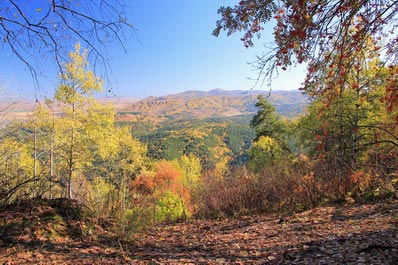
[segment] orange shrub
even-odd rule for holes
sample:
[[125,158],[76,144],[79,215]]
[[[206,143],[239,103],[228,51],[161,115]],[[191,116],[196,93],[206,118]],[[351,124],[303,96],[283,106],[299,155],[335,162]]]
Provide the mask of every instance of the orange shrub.
[[163,191],[163,192],[167,191],[171,191],[175,193],[176,193],[181,189],[182,181],[181,179],[182,175],[179,171],[175,169],[171,163],[167,161],[163,161],[158,164],[154,180],[155,187]]

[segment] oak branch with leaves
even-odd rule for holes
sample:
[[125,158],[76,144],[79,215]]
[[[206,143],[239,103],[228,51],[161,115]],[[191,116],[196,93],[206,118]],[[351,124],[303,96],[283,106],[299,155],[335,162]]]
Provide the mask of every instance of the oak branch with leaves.
[[[267,51],[258,58],[259,81],[266,81],[270,83],[274,75],[281,69],[285,70],[294,65],[304,63],[308,64],[308,75],[302,89],[307,90],[307,84],[312,84],[314,76],[310,73],[321,71],[325,72],[328,67],[336,70],[327,78],[341,84],[345,82],[346,76],[355,66],[349,58],[354,58],[361,55],[370,38],[374,40],[373,50],[381,55],[384,64],[394,69],[398,58],[398,37],[395,32],[398,25],[398,1],[388,0],[346,0],[342,1],[310,0],[300,0],[296,1],[284,0],[243,0],[233,7],[221,7],[218,12],[221,16],[213,33],[217,37],[223,29],[228,35],[238,32],[243,32],[242,40],[245,46],[249,47],[253,45],[253,39],[260,36],[265,24],[275,21],[274,34],[274,40]],[[395,70],[386,87],[387,94],[386,100],[390,101],[390,106],[398,105],[397,72]],[[324,90],[317,91],[322,94]]]

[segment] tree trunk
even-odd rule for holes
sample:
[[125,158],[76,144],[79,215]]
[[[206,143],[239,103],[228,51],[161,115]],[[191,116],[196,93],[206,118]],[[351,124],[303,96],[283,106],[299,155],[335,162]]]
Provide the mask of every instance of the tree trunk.
[[53,197],[52,188],[53,184],[54,172],[54,109],[53,112],[53,121],[50,138],[50,178],[49,180],[50,184],[49,191],[50,195],[50,199],[54,198]]
[[37,141],[36,130],[36,126],[34,129],[34,161],[33,180],[34,178],[33,192],[33,197],[36,197],[37,181],[36,176],[37,178]]
[[73,101],[72,106],[72,119],[73,121],[71,131],[71,141],[70,145],[69,162],[69,166],[68,185],[68,198],[71,199],[72,199],[72,185],[74,166],[74,150],[75,132],[74,128],[75,116],[75,104]]

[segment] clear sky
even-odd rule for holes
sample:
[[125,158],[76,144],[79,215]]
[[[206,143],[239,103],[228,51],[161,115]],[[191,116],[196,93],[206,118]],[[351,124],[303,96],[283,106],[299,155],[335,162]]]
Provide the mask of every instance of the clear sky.
[[[225,33],[217,38],[211,35],[212,31],[219,16],[216,12],[221,5],[235,5],[238,1],[193,0],[189,1],[183,0],[136,0],[126,1],[128,5],[127,14],[129,21],[136,27],[138,40],[132,38],[126,43],[127,53],[117,46],[109,47],[110,62],[112,69],[112,75],[116,81],[111,84],[113,92],[107,96],[128,97],[136,97],[157,96],[189,90],[208,90],[216,88],[249,90],[255,83],[248,78],[254,78],[258,75],[248,63],[253,62],[263,49],[262,42],[272,41],[272,25],[268,26],[263,34],[262,40],[253,48],[246,49],[240,41],[241,34],[227,37]],[[7,81],[8,89],[26,97],[34,97],[34,86],[31,76],[22,63],[17,60],[13,55],[0,50],[3,59],[0,62],[0,78]],[[298,88],[304,77],[304,67],[300,69],[286,72],[273,82],[272,90],[290,90]],[[51,96],[57,83],[55,65],[49,64],[46,77],[41,78],[41,88],[37,91],[38,96]]]

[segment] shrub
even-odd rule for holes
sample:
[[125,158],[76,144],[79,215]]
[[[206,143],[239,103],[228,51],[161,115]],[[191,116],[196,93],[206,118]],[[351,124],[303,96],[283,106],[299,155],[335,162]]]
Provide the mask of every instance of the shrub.
[[136,232],[139,232],[145,230],[153,224],[155,216],[154,215],[154,209],[148,205],[149,207],[138,206],[128,209],[124,211],[122,219],[119,225],[119,231],[123,236],[127,238]]
[[182,199],[177,195],[167,190],[158,200],[156,206],[156,220],[162,222],[166,221],[167,222],[173,222],[186,219],[189,217],[190,213],[186,208]]

